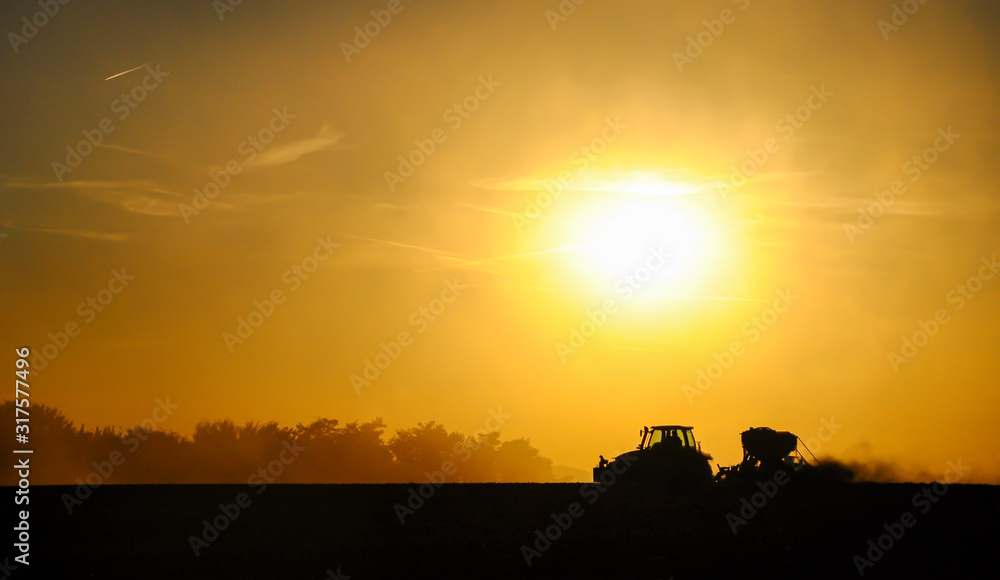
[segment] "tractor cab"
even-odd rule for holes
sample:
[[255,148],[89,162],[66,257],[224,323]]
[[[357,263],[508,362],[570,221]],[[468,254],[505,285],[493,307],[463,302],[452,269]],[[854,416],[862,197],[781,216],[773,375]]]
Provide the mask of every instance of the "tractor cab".
[[693,432],[693,428],[689,426],[669,425],[664,426],[644,427],[641,433],[641,441],[637,448],[639,450],[648,449],[662,444],[667,446],[667,448],[688,448],[696,450],[700,450],[700,446],[694,438]]

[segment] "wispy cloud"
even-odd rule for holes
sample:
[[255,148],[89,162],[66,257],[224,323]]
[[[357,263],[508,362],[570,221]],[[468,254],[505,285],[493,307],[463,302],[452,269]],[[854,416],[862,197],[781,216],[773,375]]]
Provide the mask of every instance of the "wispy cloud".
[[161,158],[170,158],[170,156],[149,152],[124,146],[105,143],[101,143],[100,147],[126,153]]
[[27,189],[38,190],[72,190],[105,189],[150,188],[156,186],[152,182],[144,180],[117,181],[109,180],[76,180],[59,182],[51,181],[28,181],[6,182],[0,183],[0,190],[23,190]]
[[78,192],[82,196],[103,203],[121,208],[129,212],[144,215],[164,217],[171,217],[180,215],[176,196],[159,193],[156,189],[144,187],[142,188],[91,188]]
[[457,206],[463,208],[481,212],[512,216],[524,215],[514,211],[506,210],[493,206],[489,206],[478,204],[459,203]]
[[477,180],[470,183],[473,187],[493,191],[540,191],[557,185],[561,189],[580,191],[602,191],[660,196],[671,196],[692,194],[713,186],[713,184],[699,183],[690,180],[685,171],[665,169],[654,171],[607,171],[591,170],[571,172],[569,180],[560,182],[556,175],[547,178],[539,176],[522,176],[486,178]]
[[132,213],[155,216],[178,216],[179,212],[176,199],[178,194],[165,190],[158,184],[145,180],[114,181],[110,180],[78,180],[59,182],[8,182],[0,184],[0,190],[36,190],[69,191],[92,200],[122,208]]
[[495,256],[478,259],[466,259],[447,257],[442,258],[447,264],[438,268],[440,270],[448,268],[458,269],[467,271],[502,275],[510,272],[510,262],[531,260],[557,254],[579,250],[579,246],[563,246],[554,248],[531,252],[527,252]]
[[402,243],[384,239],[373,238],[348,234],[344,234],[347,237],[385,245],[408,249],[430,254],[444,258],[461,259],[468,260],[468,256],[456,253],[420,246]]
[[403,213],[408,212],[412,209],[407,206],[399,204],[384,202],[377,202],[372,205],[372,208],[376,211],[384,212]]
[[468,269],[477,269],[476,267],[483,266],[487,264],[505,261],[539,257],[553,254],[576,251],[582,246],[572,245],[568,245],[530,252],[526,252],[503,255],[480,259],[469,259],[455,266]]
[[9,230],[13,230],[32,233],[51,234],[64,236],[77,237],[106,241],[121,242],[126,241],[129,237],[127,233],[105,232],[94,230],[67,228],[36,228],[20,225],[14,225],[13,223],[4,221],[2,225]]
[[263,167],[280,165],[293,162],[309,154],[337,147],[346,135],[332,132],[328,125],[324,125],[316,136],[304,139],[288,144],[274,146],[260,154],[257,159],[247,167]]
[[[905,193],[892,199],[892,204],[883,204],[873,195],[811,193],[807,190],[801,190],[790,196],[751,194],[739,194],[745,199],[762,208],[777,208],[783,210],[805,210],[821,212],[838,220],[856,218],[858,210],[865,208],[874,203],[880,204],[887,215],[976,221],[994,218],[1000,211],[1000,198],[981,191],[952,191],[948,197],[913,196]],[[769,220],[786,221],[789,226],[813,227],[814,221],[803,222],[795,216],[778,214],[774,211],[766,211]]]

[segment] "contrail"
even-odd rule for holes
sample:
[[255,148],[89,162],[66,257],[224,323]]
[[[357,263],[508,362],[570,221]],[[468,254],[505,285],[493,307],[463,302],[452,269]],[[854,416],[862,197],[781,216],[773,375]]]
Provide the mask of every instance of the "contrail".
[[108,77],[104,81],[110,80],[129,73],[140,69],[146,66],[147,62],[143,64],[138,66],[134,68],[116,74]]
[[439,255],[469,260],[470,259],[466,256],[452,252],[419,246],[401,243],[388,240],[366,237],[347,234],[343,234],[348,237],[379,243],[421,251]]
[[706,296],[688,295],[664,293],[652,292],[637,292],[637,294],[651,296],[660,296],[674,298],[700,300],[713,300],[734,301],[757,302],[763,303],[768,302],[768,300],[753,298],[722,296]]

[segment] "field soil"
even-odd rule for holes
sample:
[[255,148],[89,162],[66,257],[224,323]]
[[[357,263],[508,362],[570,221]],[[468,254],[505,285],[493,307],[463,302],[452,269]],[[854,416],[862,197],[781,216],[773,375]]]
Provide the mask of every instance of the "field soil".
[[270,485],[263,489],[240,485],[105,485],[68,511],[65,503],[76,487],[42,486],[30,489],[30,565],[13,569],[13,539],[5,544],[10,578],[435,578],[764,578],[902,578],[969,577],[981,571],[994,571],[1000,518],[1000,488],[994,486],[867,483],[808,485],[795,481],[765,490],[754,484],[714,486],[693,493],[622,484],[599,488],[589,484],[466,484],[424,485],[422,505],[418,502],[420,485]]

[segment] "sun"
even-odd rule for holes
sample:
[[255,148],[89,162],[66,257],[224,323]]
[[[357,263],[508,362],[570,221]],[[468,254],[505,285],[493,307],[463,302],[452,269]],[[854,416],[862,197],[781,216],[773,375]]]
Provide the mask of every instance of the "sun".
[[708,216],[689,196],[676,195],[677,188],[669,184],[623,183],[614,191],[603,192],[578,213],[568,233],[574,244],[576,267],[597,281],[605,283],[640,273],[651,282],[690,286],[696,283],[710,266],[718,248],[718,240]]
[[692,215],[664,205],[646,202],[629,204],[613,209],[606,215],[594,220],[591,231],[586,236],[586,259],[600,270],[612,275],[627,273],[649,263],[660,265],[661,277],[682,275],[697,263],[701,249],[704,245],[703,232]]

